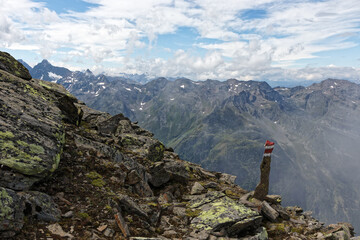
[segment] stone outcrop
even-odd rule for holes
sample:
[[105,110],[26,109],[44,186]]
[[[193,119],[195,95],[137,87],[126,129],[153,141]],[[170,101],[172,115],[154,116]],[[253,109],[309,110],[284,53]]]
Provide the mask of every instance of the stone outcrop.
[[32,78],[27,68],[25,67],[8,53],[0,51],[0,70],[6,71],[6,72],[10,73],[15,76],[21,78],[25,80],[29,80],[32,79]]
[[344,223],[326,226],[298,207],[281,207],[281,196],[266,196],[262,202],[255,199],[252,192],[247,192],[235,183],[235,176],[205,170],[198,165],[181,160],[177,154],[152,137],[151,133],[143,129],[121,114],[113,116],[89,108],[65,91],[62,87],[55,84],[34,79],[28,80],[18,77],[11,72],[0,70],[0,145],[1,149],[0,194],[0,238],[25,239],[69,238],[74,239],[242,239],[250,240],[281,239],[346,239],[354,236],[354,230],[351,225]]

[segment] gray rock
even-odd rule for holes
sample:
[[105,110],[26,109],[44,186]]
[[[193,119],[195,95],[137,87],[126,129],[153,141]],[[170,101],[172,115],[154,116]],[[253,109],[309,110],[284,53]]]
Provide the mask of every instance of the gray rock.
[[104,236],[108,237],[112,237],[114,235],[115,231],[113,229],[109,228],[107,228],[104,232]]
[[24,211],[25,215],[32,216],[36,219],[47,222],[55,222],[59,220],[60,220],[61,214],[60,210],[59,210],[57,205],[50,196],[44,193],[33,191],[28,191],[30,192],[25,192],[19,193],[25,200],[25,209]]
[[223,173],[222,173],[220,178],[219,180],[229,184],[235,184],[235,183],[237,176],[229,174]]
[[166,231],[161,235],[168,238],[172,238],[176,236],[177,234],[177,232],[173,230],[168,230]]
[[201,194],[205,189],[200,183],[196,182],[195,182],[191,190],[190,194],[194,195]]
[[161,238],[155,238],[141,237],[130,237],[130,240],[161,240]]
[[119,194],[116,199],[119,206],[129,213],[133,213],[139,216],[146,218],[148,218],[148,215],[127,195]]
[[335,239],[336,240],[346,240],[350,239],[350,238],[349,234],[345,231],[340,231],[333,233],[333,235]]
[[215,182],[211,182],[207,183],[203,186],[208,189],[209,188],[217,189],[218,188],[218,184]]
[[73,215],[74,214],[73,211],[70,211],[66,212],[66,213],[62,215],[62,217],[67,218],[71,218]]
[[5,238],[11,237],[15,235],[19,231],[20,231],[23,226],[24,222],[24,213],[25,205],[23,199],[19,196],[12,190],[0,187],[0,210],[1,208],[0,215],[0,237]]
[[248,236],[240,238],[238,239],[241,240],[268,240],[268,234],[265,228],[264,227],[260,227],[253,236]]
[[290,215],[287,212],[285,208],[280,205],[274,205],[273,207],[279,214],[281,218],[285,220],[289,220],[290,219]]
[[203,230],[219,231],[223,228],[229,227],[238,222],[247,219],[251,219],[259,215],[258,213],[246,207],[242,204],[237,202],[230,198],[225,196],[226,197],[216,198],[212,201],[208,202],[204,201],[205,197],[204,199],[194,203],[189,207],[199,209],[199,216],[195,217],[191,222],[191,226],[196,229]]
[[131,126],[129,119],[127,118],[122,114],[118,114],[104,121],[97,124],[98,129],[100,133],[110,135],[115,135],[117,136],[122,133],[134,133],[134,132]]
[[136,170],[132,170],[132,172],[131,170],[127,176],[126,181],[127,184],[132,185],[133,185],[139,182],[141,179],[139,175]]
[[133,186],[133,191],[137,194],[142,197],[150,197],[154,196],[154,194],[151,188],[148,183],[142,180],[140,181],[134,185]]
[[260,226],[262,219],[262,217],[260,216],[254,216],[256,217],[252,217],[246,218],[237,222],[228,228],[227,231],[229,236],[235,236],[242,232],[243,230],[251,228],[256,229]]
[[274,209],[265,201],[263,201],[261,207],[261,212],[265,217],[274,222],[279,217],[279,213]]
[[178,216],[182,217],[186,216],[186,208],[182,207],[174,207],[173,209],[173,213]]
[[190,176],[185,162],[179,161],[172,161],[170,162],[160,162],[153,167],[150,171],[151,177],[150,182],[153,186],[158,187],[159,187],[164,184],[171,180],[173,180],[178,181],[183,183],[187,181],[188,180]]
[[52,234],[57,235],[63,238],[68,238],[72,239],[73,237],[74,236],[69,233],[66,233],[58,223],[53,224],[49,225],[48,224],[47,228]]
[[[13,171],[19,173],[15,176],[2,174],[2,186],[13,187],[18,190],[25,190],[29,188],[32,183],[41,179],[47,176],[57,169],[60,159],[60,154],[62,150],[65,139],[65,135],[62,122],[64,114],[57,105],[61,100],[42,86],[43,82],[39,80],[26,81],[9,74],[0,70],[1,74],[0,81],[0,97],[2,104],[0,104],[0,164],[8,167]],[[21,183],[14,183],[14,181],[21,181]]]
[[209,238],[210,234],[208,231],[203,230],[201,231],[194,231],[190,233],[190,237],[200,240],[205,240]]

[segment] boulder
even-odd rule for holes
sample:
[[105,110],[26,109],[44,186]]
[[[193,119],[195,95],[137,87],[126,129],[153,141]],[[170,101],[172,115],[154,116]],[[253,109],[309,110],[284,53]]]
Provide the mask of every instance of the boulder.
[[196,202],[191,205],[190,208],[197,210],[199,215],[194,218],[191,222],[191,226],[196,229],[216,232],[222,229],[230,229],[229,235],[236,235],[244,231],[255,228],[256,229],[258,228],[261,222],[261,216],[256,212],[250,209],[230,198],[225,196],[226,197],[215,198],[213,201],[205,203],[201,200],[199,200],[201,203]]
[[25,202],[25,208],[24,212],[26,216],[30,216],[36,219],[46,222],[55,222],[60,220],[61,214],[61,213],[57,205],[50,196],[44,193],[35,191],[30,191],[26,192],[22,192],[18,195],[22,196]]
[[21,190],[29,189],[33,183],[49,175],[57,169],[65,140],[65,134],[62,122],[62,113],[56,104],[56,98],[42,87],[37,80],[26,81],[8,73],[0,70],[0,133],[0,164],[7,167],[4,171],[8,171],[15,172],[15,175],[2,173],[1,186]]
[[171,161],[169,162],[160,162],[150,169],[151,179],[149,180],[152,185],[156,187],[159,187],[164,184],[170,181],[170,180],[174,180],[180,182],[185,182],[190,179],[190,175],[187,166],[185,162],[179,161]]
[[25,67],[18,61],[14,58],[8,53],[0,51],[0,69],[10,73],[13,74],[13,75],[26,80],[31,80],[32,78],[27,68]]
[[264,227],[260,227],[260,228],[256,230],[255,234],[252,236],[248,236],[240,238],[238,239],[241,240],[268,240],[268,234],[265,228]]
[[17,195],[15,191],[1,187],[0,188],[0,238],[8,238],[14,236],[16,232],[20,231],[24,224],[24,211],[25,207],[23,199]]
[[269,219],[269,220],[274,222],[279,217],[279,213],[273,208],[265,201],[263,201],[261,207],[261,212],[265,217]]
[[191,192],[190,194],[195,195],[200,194],[206,189],[199,183],[197,182],[196,181],[192,187]]
[[148,216],[129,196],[121,194],[119,194],[116,199],[119,206],[120,207],[126,212],[135,214],[141,217],[148,218]]

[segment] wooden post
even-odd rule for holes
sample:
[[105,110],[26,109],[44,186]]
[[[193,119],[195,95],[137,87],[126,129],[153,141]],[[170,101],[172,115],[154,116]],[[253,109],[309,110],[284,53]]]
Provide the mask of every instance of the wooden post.
[[256,187],[254,194],[254,197],[259,200],[264,200],[269,190],[269,177],[270,173],[271,155],[272,152],[274,147],[274,143],[267,140],[265,144],[265,149],[262,161],[260,167],[261,174],[259,183]]

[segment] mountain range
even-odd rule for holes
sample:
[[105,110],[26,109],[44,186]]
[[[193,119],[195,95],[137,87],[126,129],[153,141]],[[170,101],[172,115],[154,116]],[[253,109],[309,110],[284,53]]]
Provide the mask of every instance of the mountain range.
[[[228,80],[223,82],[214,80],[198,82],[183,78],[172,81],[161,78],[142,84],[120,78],[112,79],[104,75],[95,75],[90,72],[72,72],[66,76],[52,69],[52,73],[61,76],[57,81],[73,94],[93,108],[113,114],[120,112],[143,127],[155,133],[156,137],[176,151],[184,159],[201,165],[212,170],[223,171],[238,176],[237,182],[247,189],[253,189],[258,181],[260,161],[265,140],[269,139],[276,143],[272,164],[271,181],[271,192],[281,194],[286,204],[292,205],[296,204],[313,211],[314,215],[328,222],[339,221],[351,221],[356,228],[360,229],[360,218],[357,213],[360,208],[360,190],[358,186],[360,179],[360,161],[356,150],[360,139],[360,85],[344,80],[329,79],[308,86],[286,87],[271,87],[267,82]],[[37,65],[33,69],[42,67]]]

